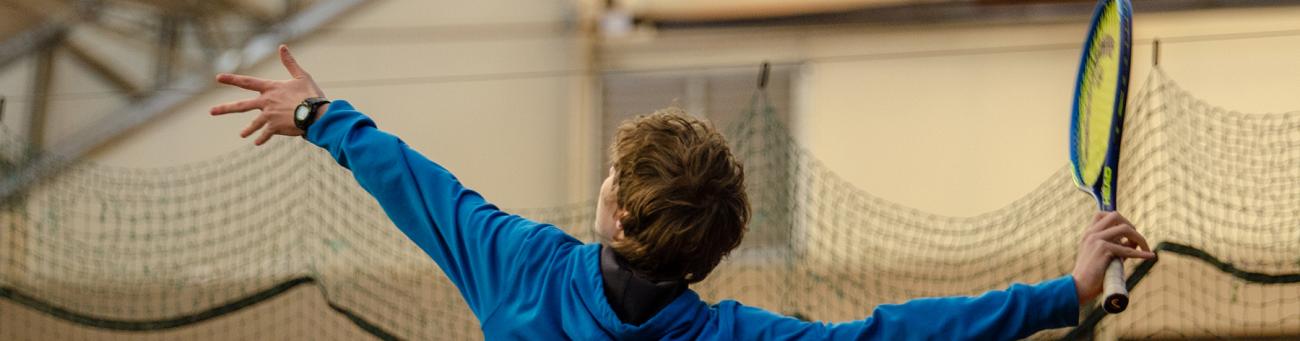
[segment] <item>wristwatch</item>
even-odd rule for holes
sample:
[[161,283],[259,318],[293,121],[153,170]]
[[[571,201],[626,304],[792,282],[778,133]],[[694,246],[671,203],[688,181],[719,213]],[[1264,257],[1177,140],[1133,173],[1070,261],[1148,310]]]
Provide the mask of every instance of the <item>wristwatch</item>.
[[324,98],[316,97],[306,99],[296,107],[293,116],[295,126],[304,132],[304,136],[309,127],[315,122],[318,117],[316,113],[319,108],[324,105],[330,103],[330,101]]

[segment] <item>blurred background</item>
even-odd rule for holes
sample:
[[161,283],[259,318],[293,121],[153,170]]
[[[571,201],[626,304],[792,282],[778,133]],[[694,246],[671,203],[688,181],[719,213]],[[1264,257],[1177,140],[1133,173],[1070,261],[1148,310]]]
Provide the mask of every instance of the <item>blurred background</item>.
[[[402,237],[346,172],[301,139],[279,136],[260,149],[237,135],[253,114],[210,117],[208,107],[254,95],[213,82],[218,71],[287,79],[274,53],[285,42],[330,98],[348,100],[386,129],[449,170],[497,205],[570,231],[586,241],[593,200],[607,168],[606,148],[619,121],[672,105],[715,122],[745,159],[757,211],[744,247],[697,289],[710,301],[728,298],[813,320],[842,321],[867,317],[875,305],[928,296],[969,294],[1066,275],[1094,203],[1069,182],[1065,141],[1079,55],[1095,0],[892,0],[541,0],[428,1],[424,0],[0,0],[0,85],[5,207],[0,236],[0,339],[478,339],[478,324],[432,262]],[[1171,339],[1292,339],[1300,337],[1300,284],[1300,228],[1294,214],[1300,211],[1300,95],[1300,0],[1135,0],[1132,90],[1119,208],[1154,240],[1193,246],[1209,257],[1164,257],[1135,290],[1131,309],[1073,334],[1067,329],[1041,333],[1034,338]],[[765,88],[759,88],[761,63],[771,62]]]

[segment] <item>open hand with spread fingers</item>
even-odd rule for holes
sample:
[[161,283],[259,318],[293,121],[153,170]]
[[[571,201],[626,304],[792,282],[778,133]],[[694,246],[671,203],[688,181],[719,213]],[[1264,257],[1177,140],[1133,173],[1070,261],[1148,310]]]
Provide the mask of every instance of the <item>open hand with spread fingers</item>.
[[[324,93],[305,70],[300,66],[291,54],[287,46],[281,45],[279,49],[279,55],[282,63],[292,78],[287,80],[271,80],[242,75],[220,74],[216,79],[219,83],[236,86],[244,89],[259,92],[256,98],[222,104],[211,108],[210,115],[220,115],[257,110],[261,111],[240,134],[241,138],[246,138],[259,130],[263,131],[253,144],[261,146],[274,135],[299,136],[306,133],[295,124],[294,116],[295,110],[309,98],[324,98]],[[320,115],[327,110],[326,104],[311,115]]]

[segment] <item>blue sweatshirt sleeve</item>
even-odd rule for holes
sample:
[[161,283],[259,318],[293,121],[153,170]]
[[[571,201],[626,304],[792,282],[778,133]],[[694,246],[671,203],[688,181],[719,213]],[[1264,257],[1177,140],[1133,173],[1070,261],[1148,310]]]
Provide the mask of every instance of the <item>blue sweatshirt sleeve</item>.
[[518,259],[521,250],[545,230],[545,226],[501,211],[474,191],[464,187],[450,172],[413,150],[395,136],[378,130],[374,122],[344,100],[331,102],[328,110],[305,133],[309,141],[327,150],[340,165],[351,170],[358,183],[375,198],[395,225],[411,240],[434,260],[460,291],[475,315],[481,320],[491,314],[504,297],[506,289],[525,260]]
[[1065,276],[1034,285],[1014,284],[1007,290],[987,292],[977,297],[953,297],[917,299],[900,304],[878,306],[870,317],[863,320],[833,324],[806,322],[732,302],[730,307],[720,304],[721,310],[729,311],[733,321],[735,339],[754,340],[796,339],[871,340],[1008,340],[1022,339],[1042,330],[1076,325],[1078,318],[1077,294],[1072,276]]

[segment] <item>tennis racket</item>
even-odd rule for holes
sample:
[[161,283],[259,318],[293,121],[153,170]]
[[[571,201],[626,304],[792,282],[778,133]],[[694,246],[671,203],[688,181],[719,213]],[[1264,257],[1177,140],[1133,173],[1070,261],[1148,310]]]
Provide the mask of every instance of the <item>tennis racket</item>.
[[[1069,149],[1073,176],[1076,186],[1095,197],[1101,211],[1114,211],[1116,207],[1116,193],[1121,140],[1130,71],[1131,38],[1132,26],[1130,0],[1100,0],[1095,8],[1087,38],[1084,43],[1076,85],[1070,127]],[[1103,309],[1109,313],[1118,313],[1125,310],[1129,302],[1127,289],[1124,282],[1122,261],[1113,258],[1106,271],[1103,286]]]

